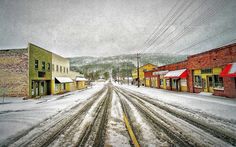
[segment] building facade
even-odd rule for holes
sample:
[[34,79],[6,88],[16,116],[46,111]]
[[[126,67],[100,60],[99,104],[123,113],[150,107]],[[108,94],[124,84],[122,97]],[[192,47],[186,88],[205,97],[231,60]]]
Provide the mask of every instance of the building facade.
[[151,87],[160,88],[169,90],[182,91],[186,91],[194,93],[204,92],[208,92],[214,95],[229,97],[236,97],[236,44],[233,44],[219,48],[210,50],[196,55],[188,56],[187,60],[180,62],[167,65],[156,68],[158,69],[147,71],[145,72],[146,86]]
[[28,68],[29,76],[29,97],[37,97],[45,95],[50,95],[51,93],[51,86],[52,72],[51,68],[52,62],[52,53],[44,49],[33,44],[29,43],[28,45],[29,59],[29,70]]
[[54,94],[59,94],[71,91],[73,89],[72,87],[73,81],[70,77],[69,69],[70,67],[69,60],[60,56],[56,54],[52,53],[52,74],[51,89],[51,93]]
[[14,49],[0,50],[0,95],[3,96],[17,96],[19,97],[24,96],[28,96],[29,94],[29,67],[29,53],[27,48],[23,48],[25,49]]
[[[144,87],[145,83],[144,71],[147,71],[155,69],[157,66],[156,66],[152,64],[149,63],[144,65],[140,67],[139,68],[139,75],[140,85],[143,85]],[[137,84],[137,76],[138,78],[137,73],[137,69],[134,69],[132,72],[133,84]]]
[[189,91],[198,93],[199,92],[210,92],[216,95],[224,96],[229,97],[236,97],[236,76],[231,77],[225,76],[221,76],[221,74],[227,65],[236,62],[236,44],[232,44],[227,46],[226,46],[198,54],[194,55],[188,57],[188,64],[189,74],[188,72],[189,78]]
[[[79,73],[70,71],[69,60],[53,53],[33,44],[29,43],[27,48],[19,49],[12,49],[0,50],[0,96],[7,96],[26,97],[37,98],[44,95],[57,94],[66,92],[76,90],[75,86],[76,82],[75,80],[77,76],[81,76]],[[86,87],[84,83],[81,87]],[[73,81],[71,77],[73,75],[74,79]]]

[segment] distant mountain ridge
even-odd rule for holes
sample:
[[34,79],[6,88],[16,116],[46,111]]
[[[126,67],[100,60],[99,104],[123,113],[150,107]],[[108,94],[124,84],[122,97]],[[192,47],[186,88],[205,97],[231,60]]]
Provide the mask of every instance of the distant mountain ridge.
[[[105,57],[93,57],[87,56],[77,57],[67,58],[70,60],[71,70],[78,71],[82,73],[87,72],[95,71],[99,70],[104,71],[110,71],[111,68],[118,67],[118,66],[122,68],[123,67],[127,64],[128,64],[134,68],[136,66],[137,62],[137,55],[135,54],[129,54],[125,55],[121,55]],[[155,65],[160,66],[177,62],[187,59],[187,55],[173,55],[167,54],[149,53],[147,54],[142,54],[141,57],[140,62],[140,66],[145,65],[143,64],[151,63]]]

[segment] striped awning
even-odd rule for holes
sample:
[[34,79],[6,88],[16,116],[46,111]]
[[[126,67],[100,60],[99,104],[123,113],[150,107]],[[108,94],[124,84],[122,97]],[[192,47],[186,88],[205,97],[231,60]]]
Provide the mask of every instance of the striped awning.
[[228,64],[226,66],[220,74],[221,77],[236,77],[236,62]]
[[55,77],[55,82],[58,83],[72,83],[73,81],[71,78],[67,77]]
[[187,76],[187,70],[186,69],[183,69],[179,70],[170,71],[163,77],[166,78],[186,78]]

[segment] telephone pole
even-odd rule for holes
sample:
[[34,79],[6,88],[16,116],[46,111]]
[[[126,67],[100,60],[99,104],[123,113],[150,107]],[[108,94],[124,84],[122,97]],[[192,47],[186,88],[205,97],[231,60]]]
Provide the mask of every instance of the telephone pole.
[[140,83],[139,70],[139,61],[140,57],[138,53],[137,54],[137,77],[138,83],[138,87],[140,87]]
[[129,86],[129,74],[128,61],[126,64],[126,71],[127,83]]

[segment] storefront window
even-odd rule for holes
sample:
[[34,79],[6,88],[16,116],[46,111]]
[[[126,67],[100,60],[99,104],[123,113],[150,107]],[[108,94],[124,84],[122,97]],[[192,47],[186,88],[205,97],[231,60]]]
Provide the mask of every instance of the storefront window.
[[166,86],[170,86],[170,80],[168,78],[166,81]]
[[181,79],[181,86],[187,86],[187,80],[185,79]]
[[201,72],[201,74],[205,74],[212,73],[212,69],[202,69]]
[[163,79],[160,79],[160,85],[163,85],[164,84]]
[[31,95],[34,96],[34,82],[32,80],[31,87]]
[[176,79],[173,79],[172,87],[176,87],[176,81],[177,83]]
[[217,88],[223,88],[224,87],[223,84],[223,78],[218,75],[215,75],[213,76],[214,80],[214,87]]
[[197,87],[202,87],[202,80],[201,76],[195,76],[194,79],[194,86]]

